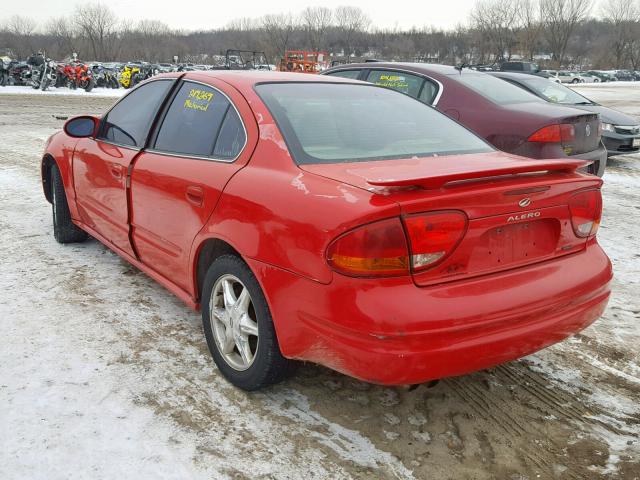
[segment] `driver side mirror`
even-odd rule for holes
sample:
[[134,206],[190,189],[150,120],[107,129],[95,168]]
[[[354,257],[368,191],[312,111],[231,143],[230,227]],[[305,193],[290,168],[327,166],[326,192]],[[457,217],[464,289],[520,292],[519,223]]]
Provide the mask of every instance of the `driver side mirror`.
[[91,116],[80,116],[69,119],[65,124],[64,129],[65,133],[70,136],[76,138],[81,138],[92,137],[98,128],[100,121],[97,117]]

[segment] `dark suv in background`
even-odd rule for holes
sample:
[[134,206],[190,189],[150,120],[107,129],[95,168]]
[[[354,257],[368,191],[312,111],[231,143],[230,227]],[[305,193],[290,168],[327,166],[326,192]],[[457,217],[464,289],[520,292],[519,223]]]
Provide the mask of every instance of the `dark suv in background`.
[[525,62],[509,61],[507,62],[503,62],[500,66],[500,71],[511,72],[515,72],[526,73],[546,78],[550,78],[549,74],[540,70],[539,66],[537,64],[530,62]]
[[327,70],[322,74],[362,80],[397,90],[435,107],[476,133],[500,150],[519,155],[538,159],[559,158],[581,159],[593,162],[588,168],[588,172],[603,176],[608,153],[601,141],[601,126],[598,114],[564,106],[551,104],[524,90],[485,73],[463,68],[441,65],[413,63],[395,63],[379,62],[343,65]]

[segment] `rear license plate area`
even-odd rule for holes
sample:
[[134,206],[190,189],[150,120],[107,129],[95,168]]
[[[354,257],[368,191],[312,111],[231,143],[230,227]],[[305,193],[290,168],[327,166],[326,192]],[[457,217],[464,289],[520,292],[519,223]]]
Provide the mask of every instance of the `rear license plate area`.
[[530,261],[553,254],[557,246],[560,228],[559,222],[555,219],[542,219],[529,222],[523,222],[499,226],[488,230],[480,237],[474,252],[473,259],[482,269],[521,263]]

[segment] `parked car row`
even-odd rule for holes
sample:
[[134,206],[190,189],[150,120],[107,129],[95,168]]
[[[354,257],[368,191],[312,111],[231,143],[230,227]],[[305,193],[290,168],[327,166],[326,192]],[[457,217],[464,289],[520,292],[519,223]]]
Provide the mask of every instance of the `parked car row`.
[[507,81],[533,94],[550,103],[569,106],[594,113],[599,114],[602,125],[602,139],[607,151],[608,156],[640,152],[640,123],[637,119],[616,110],[600,105],[571,89],[550,81],[530,75],[507,72],[494,72],[490,74]]
[[219,369],[230,382],[245,390],[256,390],[288,377],[299,360],[315,362],[368,382],[392,385],[411,385],[483,369],[536,352],[588,326],[602,314],[610,297],[611,263],[595,239],[602,211],[601,178],[578,171],[591,161],[603,169],[599,115],[546,101],[513,84],[484,73],[441,66],[384,63],[349,65],[318,75],[276,72],[222,71],[167,73],[143,81],[101,116],[75,117],[47,141],[41,166],[44,195],[52,205],[53,233],[59,243],[80,242],[90,235],[151,276],[193,308],[201,310],[206,342]]
[[471,67],[474,70],[487,72],[498,71],[524,73],[540,76],[554,81],[558,83],[592,83],[616,81],[635,81],[640,80],[640,71],[618,70],[596,70],[580,71],[540,69],[539,65],[533,62],[521,61],[508,61],[502,62],[499,66],[493,65],[475,65]]
[[[602,125],[598,111],[591,111],[571,105],[548,101],[525,89],[494,76],[496,74],[449,66],[407,63],[389,63],[377,62],[346,65],[327,70],[324,75],[362,80],[402,92],[436,108],[476,133],[496,148],[510,153],[538,159],[559,158],[585,159],[593,163],[588,167],[590,172],[602,176],[604,172],[608,154],[625,153],[612,145],[609,153],[602,141]],[[635,137],[623,140],[629,149],[626,153],[635,151]],[[546,79],[534,75],[520,74],[527,77],[538,79],[549,85],[558,85]],[[615,124],[639,124],[633,119],[621,121],[621,117],[616,117]]]

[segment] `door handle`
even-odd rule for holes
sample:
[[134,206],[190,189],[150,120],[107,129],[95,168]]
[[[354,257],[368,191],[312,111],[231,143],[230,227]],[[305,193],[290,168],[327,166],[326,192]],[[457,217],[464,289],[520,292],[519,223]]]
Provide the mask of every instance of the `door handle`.
[[198,186],[189,186],[186,190],[185,196],[188,202],[196,206],[200,207],[203,205],[204,193],[202,187]]

